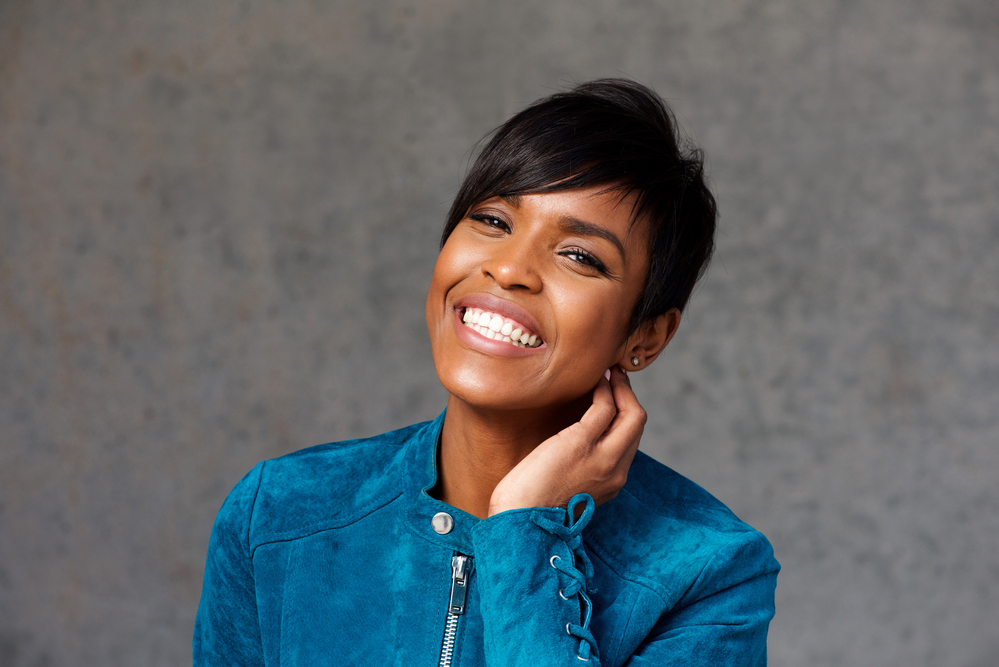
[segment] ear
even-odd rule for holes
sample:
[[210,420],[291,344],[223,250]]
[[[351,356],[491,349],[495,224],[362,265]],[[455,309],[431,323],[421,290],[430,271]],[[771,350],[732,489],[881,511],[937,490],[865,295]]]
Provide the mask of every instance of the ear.
[[653,362],[669,342],[677,330],[681,319],[681,313],[677,308],[673,308],[665,313],[653,319],[642,323],[639,327],[628,339],[625,345],[624,353],[618,363],[623,368],[629,371],[641,370]]

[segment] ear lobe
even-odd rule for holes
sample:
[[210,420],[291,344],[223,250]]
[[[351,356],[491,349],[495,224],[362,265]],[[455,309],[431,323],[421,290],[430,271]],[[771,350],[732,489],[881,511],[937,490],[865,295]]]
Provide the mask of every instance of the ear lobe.
[[630,370],[640,370],[653,362],[669,342],[678,329],[681,318],[681,313],[677,308],[673,308],[665,313],[653,319],[642,323],[639,327],[629,338],[626,344],[624,354],[619,363],[623,368]]

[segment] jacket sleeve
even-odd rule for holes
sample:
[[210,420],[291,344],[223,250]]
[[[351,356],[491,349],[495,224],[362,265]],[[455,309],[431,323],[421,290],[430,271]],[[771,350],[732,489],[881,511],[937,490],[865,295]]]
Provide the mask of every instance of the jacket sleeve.
[[766,538],[756,531],[746,531],[717,551],[692,584],[670,611],[662,615],[651,632],[625,664],[629,667],[673,666],[696,667],[765,667],[767,660],[766,646],[768,626],[774,615],[774,595],[777,575],[780,567]]
[[[479,595],[482,607],[486,662],[488,666],[575,667],[600,664],[600,650],[589,630],[590,604],[586,591],[592,569],[578,536],[593,510],[588,496],[588,509],[572,526],[563,526],[568,512],[558,508],[536,508],[504,512],[481,522],[473,532]],[[766,537],[752,530],[737,537],[717,551],[673,608],[662,615],[625,663],[630,667],[682,665],[686,667],[765,666],[767,626],[774,613],[773,596],[778,566]]]
[[[596,643],[589,629],[591,610],[585,587],[593,572],[581,543],[581,531],[593,513],[593,500],[585,495],[586,509],[581,517],[570,526],[565,525],[567,510],[560,508],[527,508],[499,513],[480,522],[473,531],[476,567],[484,630],[485,663],[491,667],[532,667],[579,666],[584,659],[588,665],[599,665]],[[577,502],[585,502],[578,496],[569,503],[570,511]]]
[[260,463],[239,482],[226,499],[216,519],[210,540],[205,570],[202,594],[196,618],[193,642],[193,663],[195,667],[222,665],[254,666],[264,664],[249,540],[250,523],[264,463]]

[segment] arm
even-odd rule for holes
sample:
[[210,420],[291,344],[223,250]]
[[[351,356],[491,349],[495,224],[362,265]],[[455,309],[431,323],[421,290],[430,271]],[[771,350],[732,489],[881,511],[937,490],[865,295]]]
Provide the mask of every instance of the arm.
[[490,665],[544,667],[563,665],[579,666],[581,659],[591,665],[599,665],[596,642],[589,630],[591,603],[586,593],[593,570],[582,546],[581,533],[593,512],[594,505],[589,496],[579,496],[579,502],[587,503],[581,517],[570,526],[565,526],[567,510],[559,508],[528,508],[509,511],[487,518],[476,527],[473,534],[483,620],[486,663]]
[[193,650],[195,667],[230,665],[248,666],[264,664],[249,543],[249,526],[264,464],[261,463],[248,473],[236,486],[226,499],[215,521],[209,546],[202,593],[195,624]]
[[[571,583],[591,576],[592,569],[577,536],[592,512],[592,504],[570,528],[563,525],[568,497],[577,492],[590,493],[600,504],[615,497],[625,482],[647,418],[632,390],[627,375],[615,366],[609,380],[602,380],[594,390],[593,404],[580,421],[540,445],[502,480],[493,493],[489,517],[476,528],[475,543],[486,636],[486,654],[488,665],[577,665],[586,657],[595,665],[600,652],[588,630],[589,604],[585,585]],[[631,647],[631,665],[764,665],[766,660],[766,630],[773,613],[774,580],[779,567],[764,536],[751,530],[719,549],[675,607],[661,617],[644,640]],[[547,521],[536,520],[548,512]]]
[[[547,508],[506,512],[481,522],[474,533],[478,582],[485,632],[486,664],[540,667],[572,666],[601,664],[599,648],[586,626],[589,602],[584,588],[572,586],[578,579],[561,566],[572,563],[572,526],[559,535],[542,526],[547,520],[564,521],[565,510]],[[624,651],[631,653],[625,664],[629,667],[673,666],[694,667],[765,667],[767,627],[774,614],[774,587],[779,566],[765,536],[748,530],[720,548],[672,609],[661,616],[644,639],[625,637]],[[641,625],[641,604],[633,612],[633,623]],[[554,554],[561,559],[554,568],[549,561]],[[587,511],[576,524],[585,522]]]
[[[492,494],[488,516],[475,530],[474,537],[485,634],[486,662],[490,665],[545,665],[599,665],[599,651],[589,628],[592,606],[586,590],[593,571],[580,537],[594,510],[594,498],[601,503],[613,499],[624,485],[647,417],[632,390],[626,373],[616,365],[599,381],[593,393],[593,403],[578,422],[540,444],[499,482]],[[585,508],[580,515],[578,505],[585,502]]]

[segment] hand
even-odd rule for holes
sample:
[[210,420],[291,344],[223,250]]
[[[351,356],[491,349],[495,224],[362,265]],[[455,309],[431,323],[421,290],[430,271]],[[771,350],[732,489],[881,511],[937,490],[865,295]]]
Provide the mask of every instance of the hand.
[[588,492],[598,505],[613,499],[624,485],[647,419],[647,414],[638,402],[626,373],[616,365],[610,372],[610,381],[602,377],[593,392],[593,402],[579,421],[543,442],[506,475],[495,488],[490,498],[489,515],[512,509],[527,507],[564,507],[575,493]]

